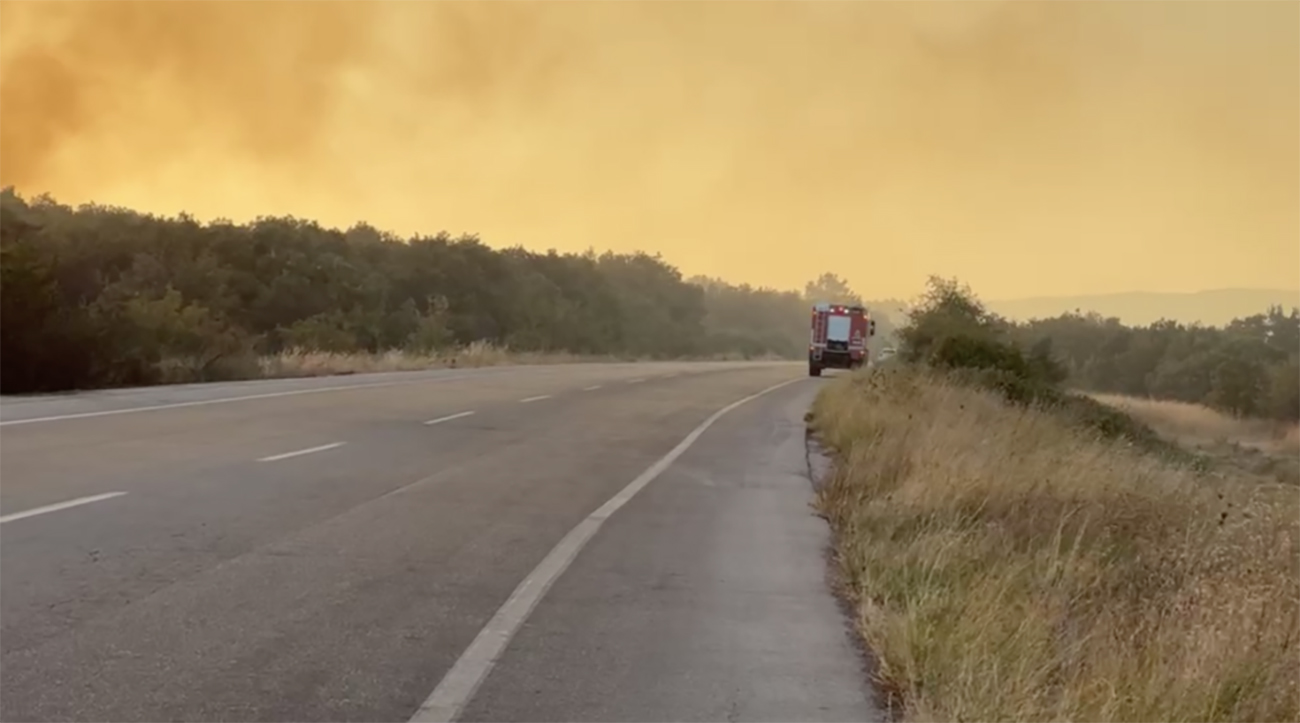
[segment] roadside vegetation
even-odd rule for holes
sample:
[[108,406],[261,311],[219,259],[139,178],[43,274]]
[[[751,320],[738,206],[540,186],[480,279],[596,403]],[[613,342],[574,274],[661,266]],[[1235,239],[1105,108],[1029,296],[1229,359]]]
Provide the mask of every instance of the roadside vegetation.
[[1088,393],[1089,397],[1125,412],[1164,435],[1190,446],[1205,448],[1223,444],[1237,444],[1277,453],[1300,454],[1300,439],[1296,423],[1270,419],[1243,417],[1234,417],[1202,405],[1166,400],[1134,397],[1112,394]]
[[[625,355],[581,355],[563,352],[519,351],[478,340],[464,346],[452,347],[421,353],[395,349],[372,353],[362,352],[343,353],[294,348],[260,357],[256,376],[268,378],[303,377],[379,372],[410,371],[439,368],[471,368],[492,366],[569,363],[632,362],[646,360]],[[777,361],[784,358],[773,353],[754,355],[741,352],[723,353],[692,357],[698,361]]]
[[1234,417],[1203,405],[1111,394],[1088,393],[1091,398],[1122,411],[1149,426],[1161,436],[1239,471],[1287,484],[1300,485],[1300,426],[1291,421],[1264,418]]
[[826,273],[800,291],[782,291],[701,278],[688,279],[660,257],[644,254],[530,252],[520,248],[492,249],[472,236],[437,235],[400,238],[361,223],[343,231],[296,218],[262,218],[249,223],[200,223],[184,215],[168,218],[94,204],[71,208],[43,195],[27,201],[11,188],[0,193],[0,391],[7,393],[439,366],[591,360],[801,358],[806,351],[809,298],[858,298],[838,276]]
[[[1067,391],[1070,364],[1046,341],[1025,338],[1024,329],[989,314],[968,288],[937,278],[902,329],[899,362],[831,380],[813,406],[812,427],[837,458],[834,471],[819,492],[818,505],[833,527],[845,593],[854,605],[858,630],[879,661],[879,685],[907,720],[1234,721],[1294,721],[1300,713],[1300,487],[1243,469],[1192,445],[1148,405],[1143,409]],[[1238,432],[1274,424],[1218,414],[1214,422]]]

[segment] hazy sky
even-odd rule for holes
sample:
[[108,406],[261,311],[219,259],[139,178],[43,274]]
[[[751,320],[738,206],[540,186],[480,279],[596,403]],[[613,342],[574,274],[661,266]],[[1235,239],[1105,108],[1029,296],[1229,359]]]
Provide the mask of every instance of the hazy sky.
[[510,2],[5,2],[0,11],[0,183],[74,202],[93,200],[166,213],[187,210],[201,218],[291,214],[345,226],[359,219],[399,232],[477,232],[492,246],[659,251],[686,272],[791,288],[825,269],[841,272],[867,297],[912,296],[928,273],[959,276],[986,297],[1300,285],[1300,2]]

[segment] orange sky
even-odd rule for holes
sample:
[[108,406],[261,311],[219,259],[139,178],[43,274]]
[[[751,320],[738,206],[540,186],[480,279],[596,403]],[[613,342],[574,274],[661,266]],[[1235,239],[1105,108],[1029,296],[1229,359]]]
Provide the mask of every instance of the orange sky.
[[93,200],[166,213],[188,210],[201,218],[291,214],[342,226],[361,219],[399,232],[476,231],[491,245],[659,251],[685,271],[790,288],[826,269],[841,272],[867,297],[912,296],[929,273],[959,276],[986,297],[1300,285],[1300,4],[1292,2],[491,2],[5,2],[0,5],[0,183],[74,202]]

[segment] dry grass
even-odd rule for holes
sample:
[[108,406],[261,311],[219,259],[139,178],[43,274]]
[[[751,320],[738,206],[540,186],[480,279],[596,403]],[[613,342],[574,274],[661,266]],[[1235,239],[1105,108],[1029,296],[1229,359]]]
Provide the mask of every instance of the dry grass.
[[1300,455],[1300,429],[1293,423],[1283,423],[1271,420],[1232,417],[1202,405],[1173,401],[1150,399],[1113,394],[1090,393],[1091,398],[1122,410],[1147,424],[1160,433],[1183,443],[1200,446],[1234,443],[1259,449],[1266,452]]
[[[463,347],[443,350],[429,354],[414,354],[398,350],[388,351],[375,354],[359,353],[340,354],[307,350],[291,350],[259,359],[261,377],[294,377],[449,368],[470,368],[511,365],[630,362],[643,361],[647,359],[631,356],[599,355],[584,355],[562,352],[517,351],[480,340]],[[779,361],[779,356],[746,357],[738,353],[693,357],[690,361]]]
[[443,368],[469,368],[508,365],[617,361],[614,357],[599,357],[562,353],[520,352],[485,342],[475,342],[465,347],[445,350],[429,354],[414,354],[402,351],[387,351],[376,354],[356,353],[341,354],[306,350],[291,350],[260,359],[261,375],[267,377],[296,377],[375,372],[408,371]]
[[1184,446],[1210,454],[1246,472],[1290,484],[1300,484],[1300,428],[1295,424],[1262,419],[1235,418],[1202,405],[1109,394],[1089,393],[1089,397],[1127,413],[1148,425],[1161,435]]
[[838,455],[836,470],[817,500],[836,532],[838,554],[858,615],[858,628],[879,659],[883,687],[897,695],[908,720],[1025,721],[1290,721],[1300,719],[1300,489],[1199,476],[1127,448],[1088,439],[1060,419],[1038,411],[1008,408],[995,397],[906,369],[856,374],[831,382],[814,405],[814,425]]
[[[300,349],[288,350],[275,355],[226,357],[211,361],[193,358],[166,358],[159,363],[157,383],[172,384],[266,378],[286,378],[451,368],[469,368],[510,365],[631,362],[648,361],[648,358],[626,355],[587,355],[564,352],[518,351],[483,340],[464,346],[423,354],[394,350],[377,353],[337,353]],[[673,361],[781,361],[778,355],[747,356],[739,353],[720,353],[677,359]]]

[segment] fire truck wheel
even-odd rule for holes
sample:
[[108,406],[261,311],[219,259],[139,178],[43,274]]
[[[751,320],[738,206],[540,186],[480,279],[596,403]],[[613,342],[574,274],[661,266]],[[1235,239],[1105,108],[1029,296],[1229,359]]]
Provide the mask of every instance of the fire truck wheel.
[[810,363],[809,368],[809,377],[821,377],[822,368],[814,364]]

